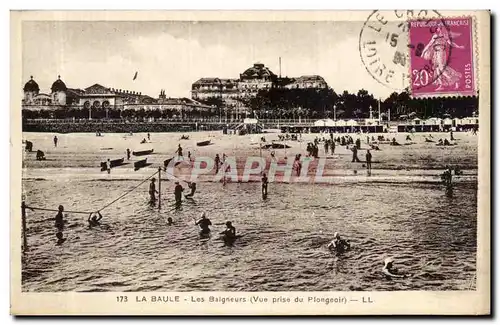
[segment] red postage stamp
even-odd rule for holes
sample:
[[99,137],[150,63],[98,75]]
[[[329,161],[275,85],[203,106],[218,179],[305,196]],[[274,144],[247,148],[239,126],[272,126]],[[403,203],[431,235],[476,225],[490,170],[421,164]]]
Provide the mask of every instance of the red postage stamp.
[[470,96],[476,94],[473,53],[474,47],[473,38],[473,20],[469,17],[464,18],[448,18],[425,20],[413,20],[409,22],[411,92],[414,97],[437,96]]

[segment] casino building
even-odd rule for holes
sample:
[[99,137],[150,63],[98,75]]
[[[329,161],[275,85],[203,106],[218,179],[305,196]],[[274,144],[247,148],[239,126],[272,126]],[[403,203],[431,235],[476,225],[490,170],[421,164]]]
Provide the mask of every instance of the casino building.
[[191,111],[195,109],[201,111],[208,111],[210,107],[188,98],[167,98],[163,89],[157,99],[144,94],[140,92],[106,87],[99,84],[95,84],[83,89],[67,87],[59,75],[57,80],[52,83],[50,94],[41,93],[40,88],[36,81],[31,77],[24,86],[23,91],[22,110],[58,110],[62,109],[111,110],[125,110],[129,109],[136,110],[162,110]]

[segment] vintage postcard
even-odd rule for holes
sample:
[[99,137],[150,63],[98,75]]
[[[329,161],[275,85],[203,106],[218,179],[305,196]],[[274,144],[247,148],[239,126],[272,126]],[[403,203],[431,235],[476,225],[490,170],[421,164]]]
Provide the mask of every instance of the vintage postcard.
[[20,315],[490,315],[490,11],[376,10],[364,11],[175,12],[171,11],[20,11],[11,13],[11,314]]

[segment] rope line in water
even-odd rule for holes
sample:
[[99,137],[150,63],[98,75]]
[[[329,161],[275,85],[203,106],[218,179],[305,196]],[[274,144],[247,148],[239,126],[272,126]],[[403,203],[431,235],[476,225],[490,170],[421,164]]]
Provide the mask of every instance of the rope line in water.
[[[127,191],[126,192],[103,207],[95,212],[99,212],[105,209],[113,204],[139,187],[140,186],[147,181],[157,174],[158,174],[158,171],[156,172],[145,179],[131,189]],[[53,212],[57,212],[60,210],[54,209],[50,209],[38,207],[33,207],[26,205],[25,204],[25,208],[33,210],[49,211]],[[76,214],[90,214],[94,212],[77,211],[65,210],[64,212]]]
[[141,185],[154,176],[158,173],[158,171],[148,177],[142,181],[137,185],[117,198],[106,205],[102,208],[96,211],[99,212],[110,206],[114,203],[122,198],[136,189]]
[[[25,206],[25,208],[33,210],[50,211],[54,212],[58,212],[60,210],[54,209],[41,208],[37,207]],[[78,214],[89,214],[92,212],[76,211],[66,211],[66,210],[63,212]]]

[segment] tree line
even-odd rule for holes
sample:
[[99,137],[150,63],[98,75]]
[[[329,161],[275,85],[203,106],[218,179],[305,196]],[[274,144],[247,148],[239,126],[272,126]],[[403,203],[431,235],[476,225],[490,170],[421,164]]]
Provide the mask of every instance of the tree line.
[[[379,106],[379,100],[363,88],[355,94],[344,91],[339,95],[331,89],[294,89],[276,88],[268,91],[264,90],[259,91],[257,96],[243,101],[244,105],[257,112],[262,116],[267,116],[271,118],[294,118],[298,117],[311,118],[334,118],[334,114],[337,119],[364,118],[369,118],[371,110],[373,118],[378,118]],[[478,111],[478,97],[423,98],[419,99],[412,98],[408,92],[394,92],[384,100],[380,100],[380,110],[382,119],[404,119],[410,117],[428,118],[433,117],[464,117],[476,115]]]
[[[289,119],[300,118],[316,118],[359,119],[373,117],[378,119],[379,105],[379,100],[362,88],[355,94],[343,91],[340,95],[330,88],[322,89],[302,89],[272,88],[268,90],[260,90],[255,97],[245,98],[237,98],[238,106],[247,108],[251,112],[255,112],[259,118],[285,118]],[[418,99],[412,98],[408,92],[394,92],[380,103],[381,118],[385,120],[403,120],[408,118],[455,117],[459,118],[478,115],[478,96],[468,97],[426,98]],[[157,119],[186,118],[204,118],[235,114],[236,109],[235,105],[226,105],[223,99],[219,97],[210,97],[199,101],[209,106],[208,110],[189,109],[183,110],[170,109],[162,110],[127,109],[123,110],[113,109],[92,109],[91,114],[92,119],[114,118],[135,119],[153,118]],[[73,118],[82,119],[89,118],[89,109],[63,108],[52,110],[22,110],[23,118],[33,119],[40,118]]]

